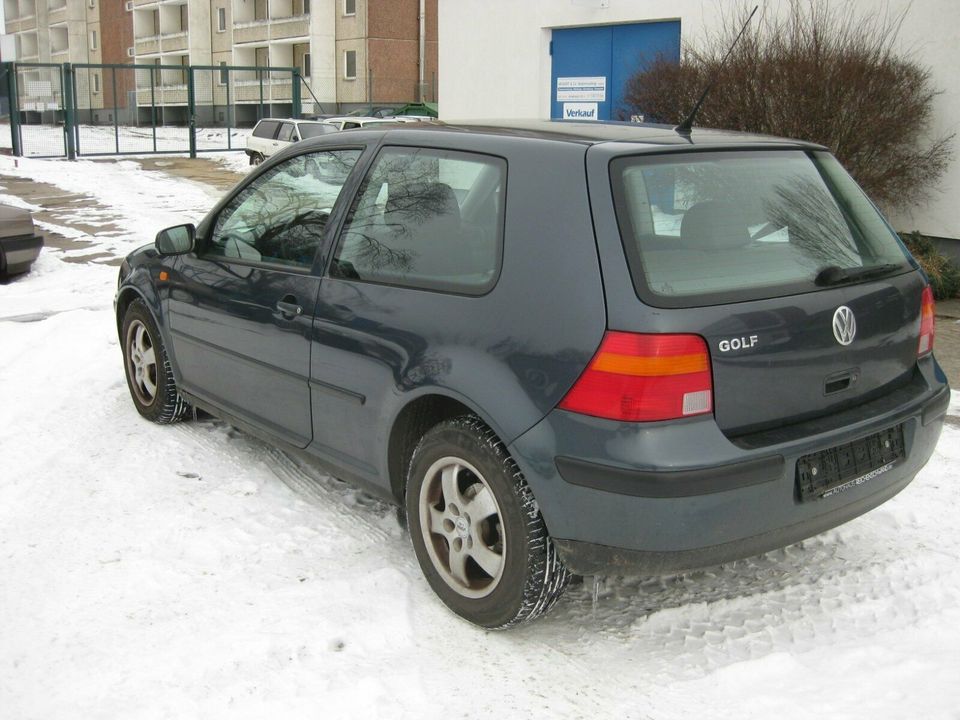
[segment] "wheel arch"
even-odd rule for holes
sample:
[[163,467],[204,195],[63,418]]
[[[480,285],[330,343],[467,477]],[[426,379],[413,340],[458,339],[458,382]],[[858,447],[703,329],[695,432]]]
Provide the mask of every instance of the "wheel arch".
[[429,429],[442,422],[459,416],[472,414],[478,417],[497,434],[497,427],[484,413],[464,399],[441,393],[432,389],[411,399],[397,412],[391,425],[387,447],[387,467],[391,492],[400,504],[403,505],[407,476],[407,471],[415,449],[423,436]]
[[144,271],[135,270],[133,274],[129,276],[118,291],[116,299],[116,311],[115,315],[117,326],[118,337],[122,345],[123,318],[130,305],[136,300],[141,300],[145,305],[161,335],[174,376],[179,384],[180,378],[179,367],[174,353],[168,327],[162,314],[159,296],[152,284],[143,277]]

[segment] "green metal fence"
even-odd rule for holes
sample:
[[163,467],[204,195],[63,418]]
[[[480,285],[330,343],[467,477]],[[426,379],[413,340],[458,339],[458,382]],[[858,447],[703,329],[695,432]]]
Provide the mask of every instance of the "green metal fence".
[[242,149],[247,129],[263,117],[301,117],[301,81],[299,69],[286,67],[159,65],[1,63],[0,80],[5,77],[9,106],[11,144],[14,155],[37,157],[62,157],[187,152],[194,158],[198,152]]

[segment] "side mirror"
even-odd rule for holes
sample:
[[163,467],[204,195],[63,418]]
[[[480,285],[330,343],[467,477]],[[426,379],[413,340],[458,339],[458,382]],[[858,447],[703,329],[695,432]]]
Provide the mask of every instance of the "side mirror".
[[195,226],[191,224],[185,224],[164,229],[157,234],[155,241],[156,248],[161,256],[168,256],[184,254],[193,250],[195,241]]

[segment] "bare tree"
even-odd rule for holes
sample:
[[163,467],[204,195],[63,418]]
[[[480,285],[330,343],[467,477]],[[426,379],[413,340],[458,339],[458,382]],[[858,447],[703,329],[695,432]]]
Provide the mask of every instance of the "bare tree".
[[626,83],[624,115],[643,114],[648,120],[677,123],[687,114],[711,77],[717,81],[698,116],[696,125],[777,135],[816,142],[828,146],[872,198],[888,208],[906,206],[924,198],[952,159],[954,135],[932,136],[930,130],[934,99],[940,92],[933,87],[929,70],[897,50],[897,38],[905,14],[859,15],[854,4],[816,0],[791,0],[787,14],[765,13],[751,24],[721,70],[720,62],[744,22],[748,8],[743,5],[723,17],[720,29],[696,46],[686,46],[680,65],[660,57]]

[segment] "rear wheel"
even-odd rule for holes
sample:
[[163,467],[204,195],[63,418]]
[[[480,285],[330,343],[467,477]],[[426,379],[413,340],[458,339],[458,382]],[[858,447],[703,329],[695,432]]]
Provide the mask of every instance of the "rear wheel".
[[530,489],[500,440],[477,416],[466,416],[439,424],[424,435],[411,460],[406,493],[406,506],[413,545],[422,569],[432,588],[449,608],[472,623],[489,628],[503,628],[533,619],[550,609],[563,593],[570,576],[557,555]]
[[124,315],[122,329],[124,364],[128,387],[135,406],[140,414],[148,419],[161,424],[171,423],[181,419],[187,412],[189,407],[177,390],[169,360],[156,324],[142,300],[136,299],[128,306]]

